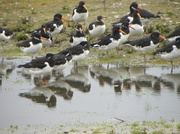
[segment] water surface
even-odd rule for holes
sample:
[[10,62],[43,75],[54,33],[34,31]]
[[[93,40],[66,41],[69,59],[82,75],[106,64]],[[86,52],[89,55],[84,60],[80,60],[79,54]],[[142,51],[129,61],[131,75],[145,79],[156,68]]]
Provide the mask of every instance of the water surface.
[[126,121],[158,121],[162,119],[169,120],[180,120],[180,67],[175,67],[172,74],[171,72],[171,68],[167,67],[153,66],[123,66],[120,64],[116,64],[88,65],[80,66],[76,69],[73,68],[73,65],[69,65],[66,69],[61,72],[55,72],[42,78],[39,77],[32,79],[30,75],[22,73],[22,69],[16,68],[16,65],[30,61],[29,57],[21,59],[5,59],[2,65],[1,62],[1,70],[0,87],[0,126],[5,127],[13,125],[42,124],[51,126],[56,125],[61,125],[77,123],[110,122],[114,122],[117,118]]

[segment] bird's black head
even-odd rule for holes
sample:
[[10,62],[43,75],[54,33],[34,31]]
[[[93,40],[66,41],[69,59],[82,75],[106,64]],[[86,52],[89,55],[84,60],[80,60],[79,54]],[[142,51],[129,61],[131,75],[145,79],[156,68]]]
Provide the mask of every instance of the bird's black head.
[[62,18],[62,14],[58,13],[54,15],[54,19],[61,19]]
[[82,29],[82,25],[81,24],[77,24],[77,26],[76,26],[78,30]]
[[46,28],[46,26],[47,25],[43,24],[42,23],[41,28]]
[[85,5],[85,1],[80,1],[79,4],[79,6],[81,6]]
[[120,25],[114,25],[112,30],[113,34],[115,32],[119,32],[120,29]]
[[138,7],[138,6],[137,2],[132,2],[130,6],[131,7],[135,8],[136,10]]
[[78,44],[82,46],[83,46],[84,49],[89,49],[89,43],[86,41],[82,41]]
[[97,16],[97,20],[101,21],[99,20],[103,19],[103,16]]
[[176,38],[175,42],[176,42],[180,43],[180,37]]
[[53,59],[54,58],[54,54],[50,53],[47,53],[46,55],[46,59]]

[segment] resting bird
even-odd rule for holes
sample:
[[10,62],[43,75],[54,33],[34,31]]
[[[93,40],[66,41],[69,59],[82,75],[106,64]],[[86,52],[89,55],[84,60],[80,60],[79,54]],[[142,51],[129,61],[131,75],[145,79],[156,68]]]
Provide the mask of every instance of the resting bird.
[[6,28],[0,28],[0,40],[8,40],[12,38],[15,34],[16,33],[14,33],[8,29]]
[[104,33],[106,28],[103,18],[103,16],[97,16],[97,21],[95,21],[89,24],[88,30],[89,30],[90,35],[95,36],[93,37],[100,36]]
[[53,69],[57,71],[60,71],[66,68],[69,64],[70,62],[71,64],[72,59],[72,55],[69,50],[65,50],[61,51],[59,53],[55,54],[54,58],[55,56],[55,64]]
[[166,35],[167,40],[171,42],[177,40],[175,39],[180,37],[180,28],[177,29],[171,33],[167,36]]
[[82,26],[81,24],[78,24],[76,30],[76,34],[72,35],[70,39],[71,46],[73,46],[77,45],[81,42],[83,41],[87,41],[86,36],[83,31]]
[[98,40],[100,41],[91,44],[91,46],[95,47],[99,47],[99,50],[103,50],[106,51],[108,56],[109,56],[108,51],[109,50],[116,48],[120,43],[121,37],[120,31],[121,32],[123,32],[119,29],[121,28],[117,25],[115,25],[112,30],[112,33],[107,35],[108,36],[106,36],[102,38]]
[[122,44],[124,44],[130,46],[136,50],[139,51],[143,52],[144,58],[145,63],[146,61],[146,59],[145,52],[153,50],[157,47],[160,41],[160,38],[166,39],[165,37],[161,36],[159,32],[154,32],[148,37],[146,37],[131,41],[127,41]]
[[72,61],[73,61],[76,63],[74,64],[76,68],[77,65],[77,62],[84,59],[85,58],[86,58],[89,53],[89,49],[90,49],[89,45],[87,41],[85,41],[81,42],[81,43],[77,45],[66,49],[66,50],[70,51],[70,52],[72,55]]
[[173,59],[180,57],[180,37],[178,38],[176,38],[175,42],[171,42],[168,44],[164,45],[159,49],[154,52],[154,55],[159,55],[162,57],[160,58],[166,59],[170,59],[171,61],[172,69],[173,67]]
[[149,24],[152,20],[154,18],[160,18],[160,16],[158,15],[156,15],[138,6],[137,2],[132,2],[131,6],[136,9],[137,9],[140,14],[142,18],[141,19],[142,24],[145,25],[146,25],[146,31],[144,32],[148,33],[148,28]]
[[84,22],[87,20],[88,16],[88,11],[86,5],[85,7],[85,2],[84,1],[80,1],[78,7],[77,7],[74,9],[73,10],[72,18],[75,23]]
[[143,34],[144,33],[144,29],[142,24],[140,20],[141,17],[138,11],[136,10],[135,9],[133,19],[130,25],[130,26],[134,28],[129,30],[131,31],[130,32],[129,37],[138,36]]
[[48,40],[42,37],[41,36],[39,33],[33,33],[32,36],[32,38],[27,40],[20,43],[16,43],[18,44],[16,46],[20,48],[20,50],[24,52],[24,53],[28,53],[33,55],[34,54],[38,53],[42,48],[42,43],[41,39]]
[[32,61],[21,65],[18,65],[18,68],[22,68],[26,69],[26,73],[27,72],[33,76],[36,75],[40,75],[47,74],[51,72],[54,66],[55,62],[54,58],[54,54],[50,53],[47,53],[46,56],[37,58],[32,60],[30,60]]

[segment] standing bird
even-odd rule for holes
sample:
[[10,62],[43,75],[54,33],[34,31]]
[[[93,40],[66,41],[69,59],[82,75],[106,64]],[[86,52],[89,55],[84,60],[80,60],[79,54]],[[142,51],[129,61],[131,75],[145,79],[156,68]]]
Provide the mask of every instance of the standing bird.
[[63,24],[62,19],[66,21],[68,21],[66,18],[62,17],[62,15],[58,13],[54,15],[54,17],[53,21],[52,21],[45,23],[47,29],[51,34],[53,36],[59,34],[63,28]]
[[136,50],[139,51],[143,52],[144,58],[145,63],[146,61],[146,59],[145,52],[153,50],[157,47],[160,41],[160,38],[166,39],[165,37],[161,36],[159,32],[154,32],[148,37],[146,37],[131,41],[127,41],[124,43],[123,44],[130,46]]
[[15,34],[16,33],[14,33],[8,29],[6,28],[0,28],[0,40],[8,40],[12,38]]
[[170,41],[171,42],[177,40],[175,39],[180,37],[180,28],[177,29],[170,34],[166,37],[168,41]]
[[34,54],[38,53],[42,48],[42,43],[41,39],[47,40],[45,38],[41,37],[42,36],[38,33],[33,33],[32,36],[32,38],[22,42],[21,43],[17,43],[17,44],[16,46],[20,48],[20,50],[24,52],[24,53],[28,53],[33,55]]
[[121,27],[120,27],[123,32],[120,34],[122,35],[120,44],[121,44],[127,41],[129,37],[130,33],[130,28],[134,30],[136,30],[131,26],[130,25],[127,21],[126,21],[122,23]]
[[132,6],[131,4],[129,7],[130,13],[129,13],[126,15],[122,17],[121,17],[119,21],[111,23],[114,25],[119,24],[123,24],[121,23],[126,22],[130,23],[134,20],[133,19],[135,12],[135,10]]
[[130,25],[130,26],[134,28],[129,30],[131,31],[130,32],[129,37],[138,36],[143,34],[144,33],[144,29],[142,24],[140,20],[141,17],[138,11],[137,10],[133,11],[135,12],[134,15],[133,20]]
[[55,54],[54,58],[55,56],[55,64],[53,70],[60,71],[66,68],[69,64],[70,62],[71,64],[72,58],[72,54],[69,52],[71,51],[65,50],[61,51],[59,53]]
[[160,16],[158,15],[156,15],[146,10],[141,7],[138,6],[137,2],[132,2],[131,6],[136,9],[137,9],[140,14],[142,18],[141,19],[142,24],[145,25],[146,25],[146,31],[144,32],[148,33],[148,28],[149,24],[152,20],[154,18],[160,18]]
[[90,45],[94,47],[99,47],[100,50],[103,50],[107,52],[107,55],[109,55],[108,52],[108,50],[116,48],[120,43],[121,37],[120,31],[121,32],[123,32],[119,29],[121,28],[117,25],[115,25],[112,30],[112,33],[107,35],[107,36],[104,37],[99,40],[99,41],[92,44]]
[[26,73],[27,72],[33,76],[36,75],[42,75],[47,74],[51,72],[54,66],[55,62],[54,58],[54,54],[50,53],[47,53],[46,56],[37,58],[32,60],[30,60],[32,61],[25,64],[19,65],[18,64],[18,68],[22,68],[26,69]]
[[80,1],[78,7],[77,7],[74,9],[73,10],[72,18],[75,23],[84,22],[86,21],[88,17],[88,13],[87,8],[85,5],[85,2],[84,1]]
[[176,58],[180,57],[180,37],[178,38],[176,38],[175,42],[170,42],[170,43],[165,45],[160,48],[161,49],[156,50],[156,52],[154,52],[154,55],[160,55],[161,57],[161,58],[165,59],[169,59],[171,60],[172,70],[173,68],[173,59]]
[[85,41],[81,42],[81,43],[77,45],[66,49],[66,50],[70,51],[70,52],[72,55],[72,61],[73,61],[76,63],[74,64],[76,68],[77,65],[77,62],[81,60],[82,60],[88,56],[90,47],[89,46],[88,42],[86,41]]
[[97,21],[95,21],[89,24],[88,30],[89,30],[90,35],[95,36],[93,37],[100,36],[105,32],[106,27],[102,16],[97,16]]
[[42,37],[46,39],[47,40],[41,39],[43,46],[52,45],[52,38],[51,34],[47,31],[46,25],[43,24],[41,27],[40,31],[39,32],[41,36]]
[[72,35],[70,39],[71,46],[73,46],[77,45],[81,42],[83,41],[87,41],[86,36],[83,31],[82,26],[83,25],[79,24],[77,25],[76,34]]

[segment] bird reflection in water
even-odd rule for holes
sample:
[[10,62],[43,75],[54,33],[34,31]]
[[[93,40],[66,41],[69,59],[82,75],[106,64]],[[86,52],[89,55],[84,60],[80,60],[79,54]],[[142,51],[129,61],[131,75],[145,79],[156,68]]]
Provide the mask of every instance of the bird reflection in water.
[[35,87],[28,92],[18,94],[20,95],[18,96],[25,97],[32,100],[33,102],[45,104],[49,107],[55,107],[56,105],[56,98],[53,91],[52,91],[48,88],[42,87],[37,87],[39,86]]
[[72,88],[69,84],[64,81],[63,81],[60,79],[57,80],[53,82],[49,83],[46,85],[44,86],[52,90],[56,95],[60,95],[61,96],[66,100],[70,100],[73,96],[73,91],[70,89]]

